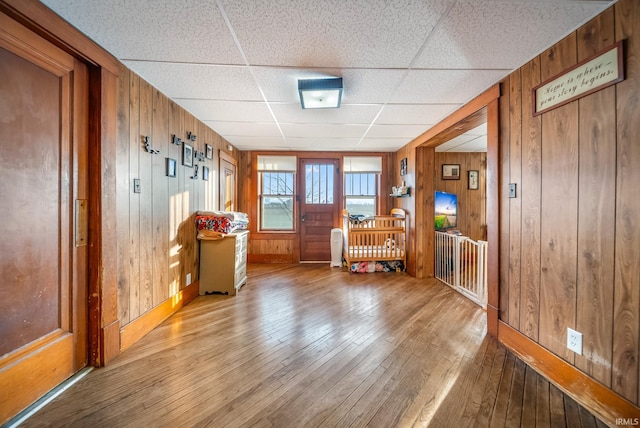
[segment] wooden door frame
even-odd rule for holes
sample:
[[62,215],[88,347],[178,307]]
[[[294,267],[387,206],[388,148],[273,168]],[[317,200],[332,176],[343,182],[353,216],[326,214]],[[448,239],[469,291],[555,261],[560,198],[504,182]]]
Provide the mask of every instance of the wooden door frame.
[[0,0],[0,10],[33,32],[87,65],[89,77],[88,122],[88,151],[89,238],[88,323],[89,365],[103,366],[120,353],[120,329],[117,306],[116,197],[116,184],[115,169],[117,130],[117,109],[118,77],[123,66],[118,60],[37,0]]
[[[425,212],[418,212],[422,204],[418,202],[424,200],[433,201],[434,184],[432,175],[435,170],[435,147],[485,122],[487,123],[487,158],[486,181],[486,212],[494,215],[487,215],[487,231],[488,253],[487,279],[488,287],[487,320],[488,333],[496,337],[498,333],[499,303],[499,214],[500,183],[499,178],[499,110],[500,84],[496,84],[420,136],[416,140],[416,165],[425,165],[424,173],[416,176],[416,218],[427,218]],[[415,263],[431,263],[434,259],[434,235],[433,222],[416,222],[416,239],[415,254],[423,254],[423,259]],[[433,266],[429,269],[422,265],[425,276],[433,276]]]
[[238,179],[237,181],[238,173],[238,169],[237,160],[230,155],[220,149],[219,154],[219,179],[218,196],[219,202],[218,207],[222,212],[224,209],[224,203],[222,195],[223,195],[222,190],[224,185],[223,178],[226,178],[223,167],[223,161],[233,166],[235,175],[234,180],[233,190],[234,194],[233,200],[235,201],[234,205],[235,211],[237,211],[238,197]]

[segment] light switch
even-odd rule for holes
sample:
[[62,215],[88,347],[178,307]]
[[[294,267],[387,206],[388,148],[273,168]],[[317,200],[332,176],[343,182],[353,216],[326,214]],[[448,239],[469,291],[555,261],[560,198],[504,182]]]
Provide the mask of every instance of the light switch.
[[141,183],[140,179],[133,179],[133,189],[134,193],[141,193]]
[[509,183],[509,198],[516,198],[517,196],[517,184],[515,183]]

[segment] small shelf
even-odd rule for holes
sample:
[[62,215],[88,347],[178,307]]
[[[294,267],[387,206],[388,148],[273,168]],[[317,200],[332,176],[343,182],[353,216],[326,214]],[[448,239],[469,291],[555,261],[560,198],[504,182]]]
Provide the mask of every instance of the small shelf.
[[392,193],[388,195],[391,197],[406,197],[410,196],[410,188],[407,188],[407,192],[402,194],[396,194]]

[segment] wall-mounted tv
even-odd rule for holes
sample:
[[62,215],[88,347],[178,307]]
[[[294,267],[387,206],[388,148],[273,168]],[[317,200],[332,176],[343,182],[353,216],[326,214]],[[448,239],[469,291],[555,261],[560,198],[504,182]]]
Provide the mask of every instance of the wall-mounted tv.
[[457,227],[457,195],[445,192],[435,191],[435,230],[445,230],[449,228]]

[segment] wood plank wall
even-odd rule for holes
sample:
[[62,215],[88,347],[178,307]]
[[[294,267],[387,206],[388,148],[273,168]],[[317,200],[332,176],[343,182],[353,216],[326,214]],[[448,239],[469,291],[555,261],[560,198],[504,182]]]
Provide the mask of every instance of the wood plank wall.
[[[434,181],[436,190],[456,194],[458,198],[458,224],[456,228],[464,235],[474,240],[487,240],[486,213],[486,153],[469,153],[435,152],[435,158],[436,164]],[[460,164],[460,180],[442,180],[442,164]],[[468,190],[468,177],[467,172],[471,170],[479,170],[479,190]]]
[[[640,178],[640,119],[640,3],[633,0],[622,0],[511,74],[504,82],[500,105],[501,189],[500,260],[501,320],[631,402],[639,405],[640,279],[640,199],[636,193]],[[625,40],[625,81],[536,117],[532,115],[531,88],[620,40]],[[566,348],[567,326],[583,333],[583,356],[577,355]],[[510,200],[505,189],[507,183],[517,183],[519,197]]]
[[[258,155],[283,155],[283,152],[269,152],[245,151],[239,155],[238,172],[239,211],[248,212],[249,220],[248,263],[296,263],[300,262],[299,247],[299,232],[259,232],[259,195],[257,171],[254,167]],[[391,187],[400,183],[391,182],[394,175],[394,157],[392,153],[354,152],[345,153],[341,152],[302,152],[290,151],[285,154],[302,158],[336,158],[341,159],[345,156],[381,156],[383,160],[383,170],[380,180],[380,213],[389,213],[392,206],[388,195],[391,191]],[[342,189],[339,189],[339,204],[342,204],[343,196]],[[336,227],[341,227],[341,219],[336,219]],[[296,230],[298,221],[296,218]]]
[[[187,286],[186,275],[190,272],[192,283],[198,280],[198,248],[194,220],[195,211],[218,209],[219,151],[224,151],[235,158],[237,151],[229,153],[224,139],[134,73],[122,66],[119,83],[117,157],[116,167],[117,245],[118,317],[122,327],[158,306]],[[197,152],[205,152],[205,143],[214,147],[214,158],[201,162],[194,159],[194,164],[198,164],[198,179],[193,179],[195,168],[182,166],[182,145],[171,144],[172,134],[190,143]],[[177,160],[177,173],[175,178],[165,176],[167,157]],[[160,155],[148,153],[144,146],[143,136],[149,136],[151,147],[160,151]],[[142,193],[133,193],[133,178],[141,179]],[[209,168],[209,181],[203,181],[203,165]],[[196,134],[196,141],[188,141],[187,132]]]

